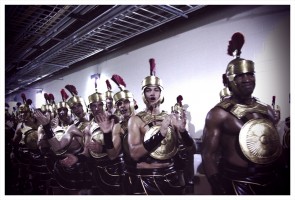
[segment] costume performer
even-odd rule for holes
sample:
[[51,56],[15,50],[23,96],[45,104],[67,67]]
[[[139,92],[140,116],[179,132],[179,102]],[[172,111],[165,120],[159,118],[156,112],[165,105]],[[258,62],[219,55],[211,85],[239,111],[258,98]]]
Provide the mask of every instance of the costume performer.
[[143,100],[146,105],[146,109],[131,117],[128,123],[128,142],[130,155],[133,161],[132,165],[127,166],[127,172],[132,184],[132,194],[138,194],[155,195],[166,194],[170,195],[177,194],[183,194],[185,185],[184,180],[178,173],[175,168],[174,157],[177,154],[179,146],[178,139],[180,137],[185,141],[191,141],[191,138],[185,128],[186,120],[184,113],[182,113],[180,118],[175,115],[160,110],[160,104],[164,101],[162,80],[155,75],[155,63],[154,59],[150,59],[150,76],[147,76],[142,82],[142,94]]
[[235,33],[229,43],[228,50],[228,55],[234,55],[237,57],[229,62],[226,70],[227,86],[231,92],[231,96],[226,98],[211,109],[207,115],[203,135],[203,143],[202,156],[205,173],[212,188],[213,194],[248,195],[255,194],[271,195],[272,194],[280,194],[278,187],[281,181],[279,162],[282,150],[278,134],[275,125],[275,119],[273,109],[268,105],[262,103],[256,98],[252,96],[255,86],[255,70],[253,61],[240,58],[241,50],[244,43],[244,36],[240,33]]

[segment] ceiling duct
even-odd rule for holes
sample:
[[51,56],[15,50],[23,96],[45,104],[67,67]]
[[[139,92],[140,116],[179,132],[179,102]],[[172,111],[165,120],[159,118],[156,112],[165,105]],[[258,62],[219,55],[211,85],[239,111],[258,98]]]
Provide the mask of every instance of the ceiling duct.
[[204,7],[204,5],[122,5],[55,5],[5,5],[5,94],[8,95],[19,91],[33,83],[41,80],[64,68],[70,68],[73,64],[92,56],[123,42],[178,18],[183,17],[187,18],[189,13],[194,12]]

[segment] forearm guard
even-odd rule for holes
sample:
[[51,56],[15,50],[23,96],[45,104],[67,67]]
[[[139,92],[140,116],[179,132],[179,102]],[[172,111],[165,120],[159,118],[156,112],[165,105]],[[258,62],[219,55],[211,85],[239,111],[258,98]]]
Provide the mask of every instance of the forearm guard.
[[106,133],[102,134],[104,135],[104,141],[106,149],[113,149],[114,148],[112,140],[112,133]]
[[150,138],[144,142],[143,143],[144,148],[149,152],[151,151],[159,145],[160,143],[165,137],[163,136],[162,135],[160,131],[159,131]]
[[45,134],[47,137],[47,139],[50,139],[54,137],[54,133],[51,127],[50,122],[49,124],[43,125],[43,127]]

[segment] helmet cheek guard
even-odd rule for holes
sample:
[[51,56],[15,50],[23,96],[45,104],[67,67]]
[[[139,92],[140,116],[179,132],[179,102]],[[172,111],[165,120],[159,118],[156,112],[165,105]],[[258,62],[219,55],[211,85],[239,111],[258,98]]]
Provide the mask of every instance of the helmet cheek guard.
[[228,87],[224,87],[220,92],[219,95],[221,100],[224,99],[224,98],[232,95]]

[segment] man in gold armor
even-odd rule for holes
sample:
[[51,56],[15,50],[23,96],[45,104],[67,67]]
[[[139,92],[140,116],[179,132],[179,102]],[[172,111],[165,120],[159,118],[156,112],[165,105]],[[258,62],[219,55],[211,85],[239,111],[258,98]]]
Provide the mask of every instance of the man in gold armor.
[[89,115],[86,111],[86,108],[84,100],[82,97],[78,96],[75,86],[67,84],[65,88],[69,90],[73,96],[67,100],[67,106],[69,106],[72,112],[75,116],[74,123],[66,127],[65,131],[60,137],[59,132],[60,129],[53,129],[50,123],[50,119],[49,115],[45,116],[40,112],[36,111],[35,115],[39,118],[38,119],[43,126],[44,132],[51,147],[57,156],[53,171],[54,177],[57,182],[64,190],[60,191],[59,190],[60,194],[80,194],[89,193],[92,184],[92,180],[90,175],[86,164],[83,160],[79,159],[78,155],[83,152],[84,146],[84,140],[85,134],[84,129],[88,126],[89,122]]
[[37,189],[36,185],[36,181],[35,177],[32,172],[32,167],[35,163],[36,159],[40,158],[40,152],[38,148],[38,135],[37,131],[39,126],[37,119],[33,116],[31,107],[32,103],[32,99],[27,99],[25,94],[22,92],[21,96],[23,100],[23,104],[19,106],[19,111],[18,115],[19,119],[19,122],[16,128],[14,136],[12,140],[13,146],[11,156],[13,162],[17,165],[18,169],[16,173],[18,173],[18,182],[16,188],[16,193],[21,194],[30,194],[33,192],[37,193]]
[[112,79],[118,86],[120,90],[119,92],[115,93],[113,97],[116,109],[117,112],[120,118],[120,122],[115,125],[114,130],[119,133],[121,140],[121,148],[118,157],[123,158],[121,180],[122,189],[124,193],[129,195],[132,194],[132,183],[131,183],[129,178],[126,174],[126,167],[124,166],[129,166],[132,162],[130,156],[128,145],[128,122],[130,118],[130,117],[135,115],[135,110],[138,108],[135,100],[134,99],[133,95],[129,90],[125,89],[126,85],[123,79],[118,75],[114,74],[112,77]]
[[275,119],[273,109],[268,105],[263,104],[252,96],[256,83],[254,65],[253,61],[240,58],[241,48],[244,43],[244,36],[240,33],[235,33],[230,41],[228,52],[231,56],[234,52],[237,57],[228,64],[226,71],[227,85],[231,93],[230,97],[224,99],[209,111],[206,118],[203,134],[203,143],[202,156],[204,168],[208,180],[211,185],[213,194],[242,195],[259,194],[264,195],[281,194],[280,186],[281,180],[280,169],[281,151],[281,146],[278,134],[275,127]]
[[158,195],[164,194],[166,195],[183,194],[185,185],[183,177],[178,174],[175,168],[174,157],[177,153],[179,145],[178,138],[183,140],[185,145],[191,145],[191,139],[185,128],[186,120],[184,113],[181,114],[182,117],[178,117],[174,114],[170,114],[160,109],[160,104],[164,102],[163,92],[163,88],[161,79],[155,76],[155,63],[154,59],[150,59],[150,75],[143,80],[142,85],[142,96],[146,106],[145,110],[130,118],[128,124],[128,140],[130,155],[133,161],[132,166],[127,166],[127,172],[132,184],[132,193],[135,194]]
[[123,160],[118,156],[121,150],[121,142],[120,133],[118,128],[116,128],[119,121],[117,116],[110,114],[106,112],[106,95],[98,92],[96,92],[88,96],[90,110],[93,116],[93,118],[88,126],[86,127],[85,132],[86,135],[84,144],[84,149],[83,154],[79,155],[79,159],[83,159],[88,161],[88,166],[92,173],[94,182],[93,194],[97,195],[101,194],[110,195],[114,195],[123,194],[121,181],[122,165]]

